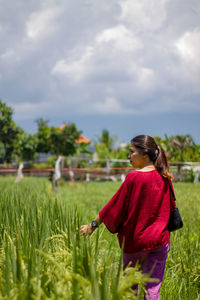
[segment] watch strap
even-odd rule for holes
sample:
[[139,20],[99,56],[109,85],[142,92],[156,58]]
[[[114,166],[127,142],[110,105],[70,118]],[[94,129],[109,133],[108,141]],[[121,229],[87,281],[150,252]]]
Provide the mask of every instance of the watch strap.
[[91,226],[94,228],[97,228],[98,227],[98,223],[94,220],[91,222]]

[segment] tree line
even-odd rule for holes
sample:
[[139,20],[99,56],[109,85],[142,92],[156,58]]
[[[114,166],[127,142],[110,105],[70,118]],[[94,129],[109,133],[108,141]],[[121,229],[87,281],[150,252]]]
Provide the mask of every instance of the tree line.
[[81,131],[77,129],[76,125],[73,123],[67,124],[62,129],[51,126],[48,125],[48,121],[41,119],[36,120],[37,126],[37,132],[33,134],[28,133],[21,128],[22,127],[17,126],[13,120],[13,109],[6,104],[0,100],[0,163],[9,163],[13,161],[31,161],[35,159],[37,153],[51,153],[51,154],[67,156],[72,155],[76,152],[77,145],[76,140],[80,137]]
[[[36,120],[37,126],[37,132],[33,134],[28,133],[20,127],[16,125],[13,119],[13,109],[5,103],[0,100],[0,164],[5,163],[25,161],[33,161],[38,153],[49,153],[56,156],[61,155],[65,156],[82,155],[83,153],[87,156],[92,157],[93,155],[92,151],[88,150],[88,144],[82,143],[77,143],[82,131],[78,129],[74,123],[65,124],[61,129],[54,126],[49,126],[49,122],[41,118]],[[200,145],[197,145],[191,135],[187,134],[188,135],[176,135],[168,137],[166,134],[163,139],[158,136],[154,137],[158,145],[159,145],[166,151],[169,161],[174,162],[184,162],[188,161],[192,162],[196,162],[200,161]],[[103,129],[100,135],[96,136],[96,141],[94,141],[94,149],[99,160],[110,159],[117,159],[126,160],[129,149],[129,145],[121,145],[117,144],[117,137],[110,135],[109,130]],[[117,167],[119,163],[116,162]]]

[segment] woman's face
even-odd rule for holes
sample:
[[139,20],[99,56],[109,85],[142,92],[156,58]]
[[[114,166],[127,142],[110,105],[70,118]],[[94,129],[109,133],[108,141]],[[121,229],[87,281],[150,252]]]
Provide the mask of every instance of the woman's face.
[[130,151],[128,157],[130,160],[130,162],[134,169],[135,168],[143,168],[144,164],[146,159],[144,158],[147,156],[141,153],[135,148],[133,144],[130,144]]

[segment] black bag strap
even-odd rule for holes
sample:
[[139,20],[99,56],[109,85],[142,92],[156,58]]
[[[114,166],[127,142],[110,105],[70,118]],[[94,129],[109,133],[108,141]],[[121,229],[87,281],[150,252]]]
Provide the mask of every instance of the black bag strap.
[[171,181],[169,179],[169,184],[170,190],[172,194],[174,202],[175,200],[176,202],[176,198],[171,184]]

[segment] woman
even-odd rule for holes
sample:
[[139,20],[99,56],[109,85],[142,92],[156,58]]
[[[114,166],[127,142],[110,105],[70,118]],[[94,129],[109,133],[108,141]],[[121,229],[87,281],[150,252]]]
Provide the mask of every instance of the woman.
[[[171,203],[170,199],[171,195],[169,185],[169,180],[173,179],[170,173],[165,154],[163,149],[157,145],[153,138],[147,135],[139,135],[132,139],[130,145],[130,152],[129,156],[130,162],[135,170],[132,171],[127,175],[125,180],[117,192],[101,211],[91,224],[81,226],[81,233],[91,235],[102,221],[111,233],[118,233],[120,248],[123,243],[123,263],[124,269],[128,264],[134,267],[138,261],[144,274],[152,271],[151,278],[158,278],[158,282],[148,283],[146,287],[147,293],[144,299],[160,299],[160,288],[164,273],[166,261],[169,249],[170,236],[167,227],[170,214]],[[137,287],[132,288],[137,289]]]

